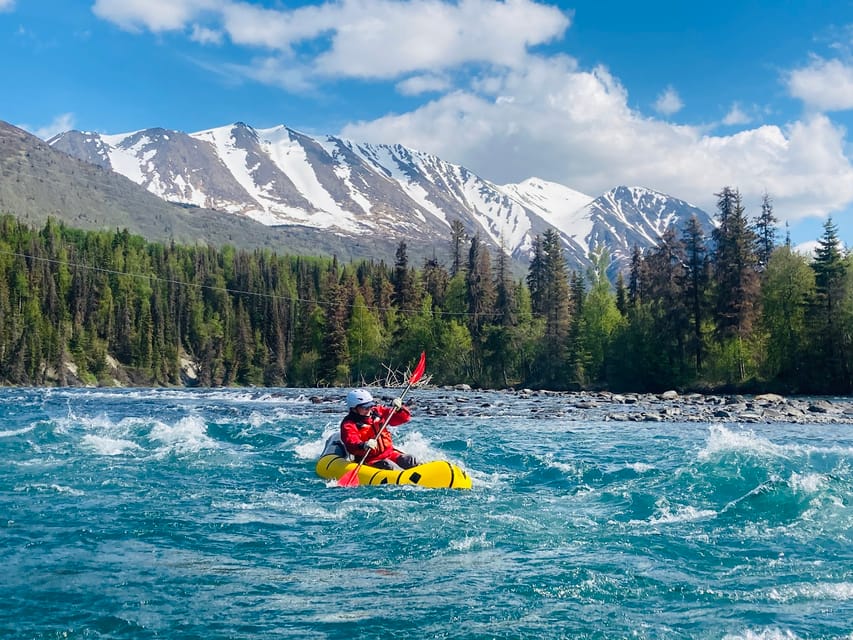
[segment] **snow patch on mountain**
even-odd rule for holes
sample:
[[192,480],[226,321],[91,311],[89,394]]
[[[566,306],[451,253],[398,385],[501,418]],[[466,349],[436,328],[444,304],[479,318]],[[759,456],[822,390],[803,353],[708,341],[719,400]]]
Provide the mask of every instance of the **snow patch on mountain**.
[[594,226],[584,210],[584,206],[593,201],[593,197],[560,184],[536,178],[530,178],[520,183],[503,185],[499,188],[511,198],[517,202],[536,211],[548,224],[581,241],[587,237]]
[[[128,134],[108,135],[100,136],[100,140],[103,144],[101,150],[112,169],[128,178],[134,182],[141,184],[146,180],[146,172],[142,169],[145,161],[144,147],[151,141],[140,132],[133,132]],[[136,143],[127,147],[123,146],[126,142],[136,137]],[[162,193],[153,192],[162,198]]]

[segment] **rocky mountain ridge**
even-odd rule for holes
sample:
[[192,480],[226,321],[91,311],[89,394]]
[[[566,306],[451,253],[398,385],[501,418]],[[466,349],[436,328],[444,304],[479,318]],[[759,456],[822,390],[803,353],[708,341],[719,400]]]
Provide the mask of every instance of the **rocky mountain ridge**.
[[633,246],[651,247],[670,224],[681,226],[694,214],[709,231],[715,223],[709,214],[681,200],[646,188],[619,186],[595,198],[558,184],[534,178],[515,184],[497,185],[460,166],[403,146],[360,143],[332,136],[313,137],[283,126],[257,130],[243,122],[190,134],[158,128],[114,135],[69,131],[54,137],[48,143],[55,149],[122,175],[166,201],[230,213],[274,228],[313,229],[355,245],[380,237],[407,242],[409,247],[449,246],[449,224],[458,219],[470,236],[477,235],[493,248],[507,251],[521,266],[527,263],[535,236],[552,227],[559,232],[570,269],[584,269],[590,264],[589,253],[599,244],[607,248],[613,260],[612,272],[627,266]]

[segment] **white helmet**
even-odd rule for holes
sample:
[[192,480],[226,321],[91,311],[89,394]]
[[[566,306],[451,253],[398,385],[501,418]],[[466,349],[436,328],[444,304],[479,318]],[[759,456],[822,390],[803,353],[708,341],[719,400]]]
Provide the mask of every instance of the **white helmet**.
[[356,389],[349,392],[346,398],[347,408],[352,409],[360,405],[368,404],[371,406],[375,404],[375,402],[371,393],[365,389]]

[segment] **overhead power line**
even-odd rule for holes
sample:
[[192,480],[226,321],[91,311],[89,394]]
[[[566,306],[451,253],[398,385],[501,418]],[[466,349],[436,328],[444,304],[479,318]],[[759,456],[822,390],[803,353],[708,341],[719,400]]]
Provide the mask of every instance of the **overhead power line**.
[[[160,276],[149,274],[134,273],[52,258],[43,257],[19,252],[0,250],[0,254],[35,261],[92,271],[112,275],[122,276],[177,286],[207,290],[225,293],[232,295],[249,296],[283,301],[291,303],[311,303],[321,307],[331,307],[332,303],[319,300],[301,298],[297,296],[285,296],[277,294],[258,292],[164,278]],[[432,314],[443,317],[471,317],[476,314],[466,312],[454,312],[439,310],[433,310]],[[495,312],[476,313],[477,316],[485,316],[496,317],[501,315]],[[381,307],[366,305],[367,309],[376,312],[382,311]],[[420,309],[399,309],[405,313],[417,313]],[[349,304],[348,308],[353,308],[354,304]]]

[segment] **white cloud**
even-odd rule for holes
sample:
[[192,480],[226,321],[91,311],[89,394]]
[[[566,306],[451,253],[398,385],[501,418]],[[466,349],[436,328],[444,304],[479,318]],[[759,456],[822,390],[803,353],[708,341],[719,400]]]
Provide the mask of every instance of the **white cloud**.
[[330,49],[317,59],[317,68],[325,74],[361,77],[393,77],[413,71],[443,69],[469,63],[485,63],[512,67],[525,63],[528,47],[545,43],[561,35],[568,26],[568,18],[556,8],[525,0],[507,0],[501,3],[490,0],[460,0],[457,4],[430,0],[399,2],[388,0],[344,0]]
[[807,105],[822,111],[836,111],[853,109],[853,67],[837,59],[827,60],[816,58],[808,66],[792,71],[788,76],[787,81],[788,89],[791,95],[802,100]]
[[774,197],[776,217],[787,221],[834,212],[853,203],[853,167],[844,153],[845,131],[820,114],[784,127],[765,126],[726,136],[705,135],[700,128],[674,125],[642,116],[628,107],[627,92],[603,67],[589,72],[578,70],[568,58],[532,58],[524,69],[511,70],[476,88],[443,96],[409,113],[348,125],[341,134],[351,139],[406,144],[462,165],[497,183],[516,182],[534,176],[558,182],[586,193],[599,194],[621,184],[647,186],[685,199],[713,213],[716,193],[725,185],[739,187],[746,205],[757,212],[765,189]]
[[449,80],[445,77],[428,74],[415,76],[406,79],[397,84],[396,87],[399,93],[410,96],[419,95],[425,93],[446,91],[451,85]]
[[816,256],[816,253],[820,243],[816,240],[810,240],[793,246],[793,251],[809,260],[813,260]]
[[73,114],[69,113],[65,113],[58,116],[50,123],[46,126],[41,127],[35,130],[34,134],[46,141],[47,140],[60,133],[73,129],[75,125],[75,120]]
[[219,44],[223,41],[224,35],[219,31],[207,28],[197,24],[193,24],[191,32],[190,39],[201,44]]
[[45,126],[40,127],[36,127],[26,124],[17,125],[21,128],[44,140],[48,140],[52,137],[60,133],[73,129],[75,125],[74,117],[72,113],[64,113],[54,118],[52,122]]
[[[217,23],[234,44],[271,50],[288,58],[303,53],[309,54],[314,73],[331,77],[384,78],[394,79],[409,73],[440,70],[472,63],[506,66],[517,66],[524,63],[529,48],[549,42],[561,36],[569,25],[569,18],[557,8],[529,0],[406,0],[343,0],[289,10],[272,9],[226,0],[96,0],[93,10],[98,16],[129,30],[148,29],[155,32],[183,29],[204,17]],[[268,70],[278,65],[285,68],[281,60],[271,59],[263,62]]]
[[665,89],[658,97],[654,105],[655,110],[659,113],[665,116],[670,116],[680,111],[684,105],[678,93],[674,88],[670,86]]
[[241,79],[246,78],[265,84],[276,86],[295,93],[307,94],[315,90],[316,84],[311,71],[303,65],[279,58],[263,58],[251,61],[248,65],[229,64],[220,69],[213,69],[213,71],[220,74],[224,71],[230,72]]
[[734,103],[722,121],[723,125],[732,126],[744,125],[751,122],[751,118],[747,113],[746,114],[738,103]]
[[99,17],[114,23],[127,30],[134,31],[146,29],[156,32],[182,29],[192,20],[202,12],[219,8],[224,4],[224,0],[96,0],[91,10]]
[[10,11],[14,8],[15,0],[0,0],[0,12],[5,11]]

